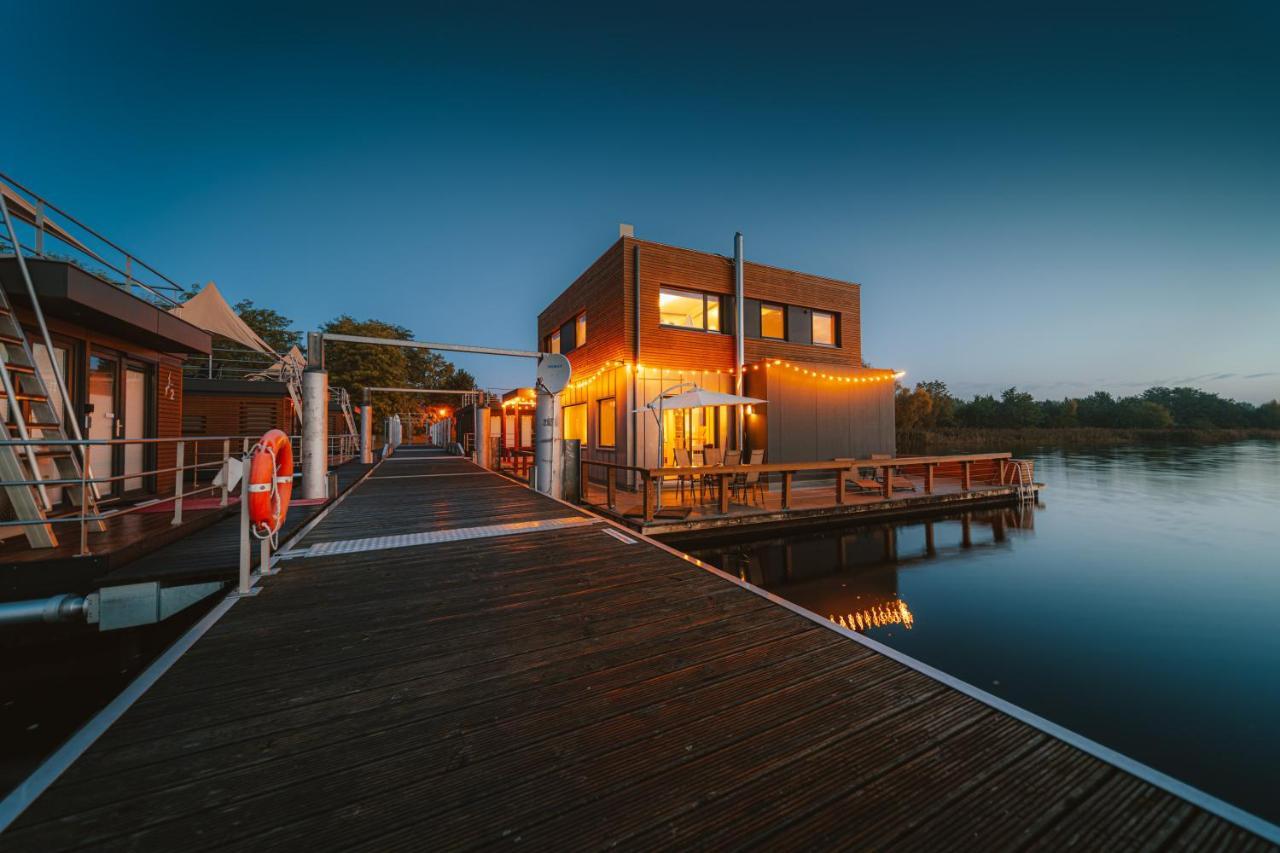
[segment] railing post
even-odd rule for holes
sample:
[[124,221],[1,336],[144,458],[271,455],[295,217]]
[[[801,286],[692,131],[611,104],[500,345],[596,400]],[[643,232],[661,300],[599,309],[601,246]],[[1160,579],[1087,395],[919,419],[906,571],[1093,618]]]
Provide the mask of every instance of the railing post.
[[651,476],[647,471],[642,472],[643,490],[643,517],[646,522],[654,520],[654,510],[652,500]]
[[183,482],[185,462],[185,442],[179,441],[176,446],[175,477],[175,504],[174,515],[171,523],[174,527],[183,523]]
[[935,465],[931,463],[926,464],[925,485],[925,494],[932,494],[934,490],[934,479]]
[[[88,508],[87,492],[88,484],[88,466],[81,463],[80,468],[81,489],[80,494],[80,556],[89,556],[87,516]],[[95,514],[99,513],[95,502]],[[87,449],[82,446],[82,450]]]
[[617,473],[615,468],[609,467],[606,472],[606,496],[607,506],[611,509],[615,509],[616,505],[616,477]]
[[846,471],[839,468],[836,472],[836,501],[837,505],[844,505],[846,494],[846,481],[845,477]]
[[583,458],[580,464],[580,503],[584,504],[588,504],[589,488],[589,463],[587,459]]
[[790,509],[792,500],[792,489],[793,471],[783,471],[783,482],[782,505],[783,509]]
[[971,488],[971,463],[968,459],[961,462],[962,470],[962,490],[968,492]]
[[223,439],[222,464],[222,469],[223,481],[220,493],[220,506],[224,508],[228,505],[229,499],[229,490],[230,468],[229,464],[230,454],[230,439]]
[[882,490],[882,494],[885,499],[890,499],[892,496],[893,478],[892,465],[886,465],[881,467],[883,472]]
[[[247,496],[247,478],[242,477],[241,484],[240,517],[239,568],[239,577],[238,594],[243,596],[251,594],[250,579],[250,564],[251,558],[250,543],[249,514]],[[242,459],[244,470],[248,470],[249,458],[247,452]]]
[[730,496],[730,481],[731,475],[727,474],[719,474],[719,510],[721,514],[726,514],[729,512]]

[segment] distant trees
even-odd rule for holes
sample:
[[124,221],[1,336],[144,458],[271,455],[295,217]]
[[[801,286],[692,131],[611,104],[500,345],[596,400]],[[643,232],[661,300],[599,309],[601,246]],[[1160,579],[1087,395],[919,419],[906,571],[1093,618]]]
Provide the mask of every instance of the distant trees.
[[[427,388],[470,390],[475,388],[475,379],[469,372],[459,369],[440,354],[421,349],[335,342],[325,346],[325,362],[331,385],[347,388],[357,406],[366,387]],[[372,319],[360,321],[344,314],[321,326],[321,331],[366,337],[412,340],[414,335],[407,327]],[[374,408],[386,414],[423,411],[427,405],[446,405],[453,409],[458,403],[457,396],[379,393],[373,401]]]
[[1036,401],[1032,395],[1009,387],[997,398],[992,395],[977,395],[967,402],[953,397],[944,382],[934,381],[917,383],[914,388],[898,386],[895,399],[898,431],[902,432],[925,431],[956,427],[973,428],[1063,428],[1080,427],[1146,429],[1280,428],[1280,400],[1256,406],[1197,389],[1154,387],[1139,395],[1116,399],[1106,391],[1097,391],[1085,397]]

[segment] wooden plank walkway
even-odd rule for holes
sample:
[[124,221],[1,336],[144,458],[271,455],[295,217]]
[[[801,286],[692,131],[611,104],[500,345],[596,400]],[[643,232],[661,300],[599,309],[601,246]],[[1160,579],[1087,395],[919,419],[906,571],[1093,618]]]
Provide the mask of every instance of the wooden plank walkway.
[[[645,540],[622,542],[597,522],[517,535],[286,561],[257,597],[240,600],[0,837],[4,850],[455,849],[509,842],[538,849],[740,847],[1268,849],[1264,839],[869,647]],[[380,466],[303,539],[304,544],[584,515],[465,462],[408,450]]]

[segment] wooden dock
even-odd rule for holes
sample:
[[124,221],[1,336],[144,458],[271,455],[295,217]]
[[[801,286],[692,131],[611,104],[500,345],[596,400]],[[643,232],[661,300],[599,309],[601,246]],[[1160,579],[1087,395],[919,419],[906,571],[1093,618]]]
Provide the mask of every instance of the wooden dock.
[[[405,849],[443,850],[506,843],[541,849],[765,846],[769,847],[1266,849],[1280,831],[1014,710],[658,545],[459,459],[404,448],[344,497],[302,540],[258,594],[216,608],[149,688],[77,758],[63,752],[34,776],[25,796],[34,796],[65,761],[71,763],[0,837],[4,850]],[[15,810],[12,797],[0,806],[0,823]]]

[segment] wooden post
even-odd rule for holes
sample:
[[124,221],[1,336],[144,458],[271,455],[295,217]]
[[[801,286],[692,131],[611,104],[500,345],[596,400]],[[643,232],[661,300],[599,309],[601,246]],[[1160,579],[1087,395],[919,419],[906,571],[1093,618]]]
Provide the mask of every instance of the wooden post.
[[934,490],[934,464],[931,463],[926,465],[926,469],[925,490],[926,494],[932,494]]
[[887,465],[882,467],[883,473],[883,484],[882,493],[884,498],[889,500],[892,496],[893,478],[892,466]]
[[783,471],[783,482],[782,505],[783,509],[790,509],[792,498],[792,486],[793,472],[789,471]]
[[654,520],[654,508],[652,502],[651,478],[648,472],[642,472],[643,490],[643,517],[646,522]]
[[730,474],[721,474],[719,477],[719,510],[721,514],[726,514],[729,512]]
[[845,501],[846,487],[845,470],[836,470],[836,501],[837,505],[842,505]]
[[962,462],[962,489],[965,491],[969,491],[972,485],[971,478],[971,463],[968,459]]
[[184,457],[185,449],[185,442],[179,441],[176,446],[176,452],[175,465],[176,469],[175,483],[174,514],[170,525],[177,526],[183,524],[183,494],[185,467]]
[[589,465],[588,461],[584,458],[580,460],[580,504],[588,504],[589,484],[588,478],[589,474],[588,469]]
[[997,474],[998,476],[997,483],[1001,485],[1005,484],[1005,473],[1006,475],[1005,462],[1003,459],[996,460],[997,468]]
[[609,467],[606,472],[606,493],[607,506],[611,509],[616,508],[616,476],[617,472],[615,468]]

